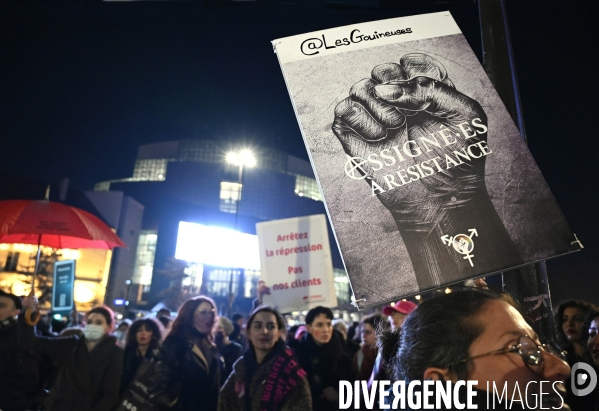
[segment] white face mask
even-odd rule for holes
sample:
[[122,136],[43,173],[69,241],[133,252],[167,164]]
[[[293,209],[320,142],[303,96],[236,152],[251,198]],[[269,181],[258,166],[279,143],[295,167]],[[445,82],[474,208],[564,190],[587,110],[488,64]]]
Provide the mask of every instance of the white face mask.
[[89,341],[94,342],[99,340],[104,336],[105,332],[105,328],[102,326],[90,324],[86,325],[83,331],[86,339]]

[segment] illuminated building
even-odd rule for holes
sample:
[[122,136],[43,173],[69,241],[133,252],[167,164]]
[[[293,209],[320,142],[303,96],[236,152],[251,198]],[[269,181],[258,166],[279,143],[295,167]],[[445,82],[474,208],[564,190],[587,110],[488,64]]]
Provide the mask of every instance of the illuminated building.
[[[68,188],[68,180],[64,179],[61,183],[51,185],[50,200],[59,202],[85,210],[99,218],[116,231],[117,235],[127,244],[127,248],[118,248],[113,251],[92,249],[68,250],[57,250],[57,260],[76,260],[74,299],[78,310],[84,312],[99,304],[112,305],[115,299],[124,299],[126,293],[125,282],[131,278],[135,264],[137,246],[142,222],[143,206],[121,192],[84,192]],[[27,295],[31,288],[31,273],[34,269],[37,246],[22,244],[0,244],[0,289],[20,295]],[[39,200],[44,194],[47,184],[43,182],[30,180],[6,174],[0,176],[3,182],[3,187],[0,200]],[[50,248],[42,247],[45,253],[51,253]]]
[[[118,191],[132,197],[145,207],[133,279],[133,292],[139,301],[156,302],[166,290],[183,276],[183,291],[192,294],[202,291],[215,298],[221,307],[226,304],[231,276],[233,276],[233,292],[236,296],[235,306],[246,311],[255,293],[259,272],[252,264],[219,262],[210,264],[197,262],[182,268],[173,261],[176,253],[179,222],[193,222],[204,226],[230,229],[255,236],[255,223],[263,221],[326,213],[318,186],[309,163],[280,151],[267,148],[249,147],[257,160],[254,167],[244,169],[241,187],[238,178],[238,167],[227,163],[225,153],[247,147],[210,140],[189,139],[144,145],[139,148],[132,177],[97,183],[95,191]],[[348,305],[350,297],[349,284],[330,228],[329,233],[335,270],[335,282],[340,306]],[[232,244],[225,241],[223,247],[229,247],[222,254],[237,252]]]

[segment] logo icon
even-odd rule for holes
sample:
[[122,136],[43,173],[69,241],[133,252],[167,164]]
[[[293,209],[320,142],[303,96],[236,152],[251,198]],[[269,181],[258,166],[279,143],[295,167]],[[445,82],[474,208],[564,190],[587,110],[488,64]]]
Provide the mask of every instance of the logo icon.
[[462,234],[458,234],[452,237],[448,235],[442,235],[441,240],[448,246],[453,246],[454,250],[460,254],[464,255],[463,259],[468,259],[469,263],[473,267],[472,259],[474,255],[470,253],[473,251],[474,245],[473,237],[478,235],[477,231],[474,227],[473,229],[469,229],[470,235]]
[[571,374],[571,389],[575,396],[584,396],[590,394],[594,390],[597,385],[597,374],[591,365],[582,362],[578,362],[572,367]]
[[345,172],[347,176],[355,180],[361,180],[365,178],[368,174],[366,170],[362,167],[366,164],[368,164],[368,161],[362,158],[358,157],[353,157],[347,156],[347,160],[345,164]]

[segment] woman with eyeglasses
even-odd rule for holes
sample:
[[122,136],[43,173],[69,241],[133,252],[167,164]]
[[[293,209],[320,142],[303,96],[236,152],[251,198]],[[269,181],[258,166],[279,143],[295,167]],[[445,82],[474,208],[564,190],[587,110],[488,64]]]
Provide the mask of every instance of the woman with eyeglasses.
[[253,310],[247,321],[246,330],[249,346],[242,357],[234,363],[232,372],[222,389],[219,400],[219,411],[312,411],[312,403],[309,384],[305,372],[301,367],[294,353],[285,343],[282,337],[282,330],[286,325],[278,310],[268,306],[260,306]]
[[[556,347],[542,345],[535,333],[507,298],[484,291],[469,290],[444,295],[425,301],[405,319],[401,332],[401,342],[393,366],[395,381],[450,381],[454,383],[466,380],[476,380],[474,403],[478,405],[478,409],[493,409],[487,406],[487,399],[496,401],[494,409],[521,409],[559,408],[563,406],[564,391],[562,382],[570,375],[570,367],[561,357],[563,353]],[[514,396],[522,401],[508,401],[506,395],[501,402],[494,394],[494,387],[499,396],[506,389],[510,400]],[[459,391],[459,400],[463,403],[466,399],[466,389]],[[540,384],[541,380],[549,383]]]
[[179,310],[178,315],[172,326],[171,332],[165,340],[156,358],[155,373],[150,390],[150,396],[159,404],[173,410],[186,411],[217,411],[221,375],[223,371],[223,363],[213,342],[213,331],[217,322],[216,306],[213,300],[204,296],[199,296],[186,301]]

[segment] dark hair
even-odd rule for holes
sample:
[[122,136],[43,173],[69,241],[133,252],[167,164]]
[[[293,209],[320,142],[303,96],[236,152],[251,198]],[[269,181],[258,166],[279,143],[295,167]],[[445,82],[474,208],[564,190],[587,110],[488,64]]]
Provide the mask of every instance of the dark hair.
[[236,313],[232,315],[231,320],[232,322],[236,322],[240,319],[243,319],[244,317],[243,315],[239,313]]
[[594,364],[594,360],[591,353],[588,348],[589,331],[591,323],[599,317],[599,311],[594,311],[589,314],[585,320],[581,333],[581,341],[583,341],[583,360],[589,364]]
[[100,314],[104,317],[109,328],[112,332],[112,330],[114,326],[114,313],[109,307],[105,306],[97,306],[88,311],[85,315],[85,321],[87,322],[88,319],[90,315],[95,313]]
[[[278,329],[282,330],[286,327],[285,322],[281,314],[273,307],[265,305],[261,305],[254,309],[249,315],[247,322],[246,328],[246,332],[249,336],[249,331],[253,322],[255,317],[258,313],[265,312],[273,314],[275,316]],[[248,340],[249,342],[249,337]]]
[[134,321],[128,329],[126,338],[125,349],[133,349],[137,348],[138,344],[136,337],[137,333],[142,327],[151,332],[152,334],[151,340],[148,349],[153,350],[158,348],[164,337],[164,329],[161,323],[157,319],[149,317],[144,318],[139,318]]
[[359,325],[359,323],[357,322],[352,322],[349,326],[347,330],[347,341],[352,340],[354,339],[356,335],[356,331]]
[[572,344],[567,338],[563,331],[562,325],[564,321],[562,320],[564,313],[567,308],[577,308],[583,312],[583,317],[585,317],[591,312],[595,310],[595,307],[591,304],[585,301],[579,300],[568,300],[563,302],[559,305],[554,317],[555,321],[557,342],[563,347],[568,347]]
[[162,325],[164,329],[165,331],[173,321],[174,320],[170,317],[167,317],[163,316],[161,317],[157,317],[157,319]]
[[126,325],[127,327],[131,326],[132,321],[129,319],[125,319],[121,321],[116,328],[118,330],[121,326]]
[[378,332],[378,328],[381,323],[383,317],[379,314],[373,314],[371,315],[366,317],[362,319],[362,325],[367,324],[371,325],[375,332]]
[[333,317],[333,313],[329,308],[321,306],[318,306],[308,311],[307,315],[306,313],[305,321],[307,325],[311,325],[316,317],[322,314],[324,314],[327,318],[332,320],[334,316]]
[[194,327],[194,313],[198,306],[205,302],[209,303],[215,311],[214,322],[214,327],[206,336],[208,341],[212,341],[214,328],[218,324],[218,316],[216,312],[216,304],[212,299],[206,296],[198,296],[185,301],[183,305],[179,308],[178,315],[173,324],[170,335],[175,335],[187,339],[191,338]]
[[160,309],[159,309],[157,313],[156,312],[156,316],[160,316],[161,313],[168,313],[169,318],[171,315],[171,310],[168,308],[164,307]]
[[288,331],[286,340],[289,342],[295,340],[295,334],[298,329],[301,326],[298,324],[291,326]]
[[400,332],[399,348],[393,361],[394,375],[395,380],[422,380],[425,370],[430,367],[449,368],[461,379],[467,378],[468,364],[461,361],[468,357],[470,344],[484,331],[484,326],[478,320],[478,316],[485,305],[494,300],[502,300],[512,304],[506,297],[486,291],[476,290],[466,290],[444,295],[425,301],[415,310],[408,314]]

